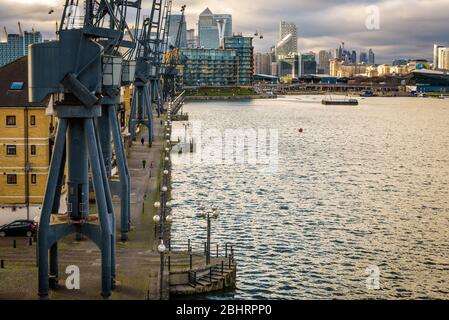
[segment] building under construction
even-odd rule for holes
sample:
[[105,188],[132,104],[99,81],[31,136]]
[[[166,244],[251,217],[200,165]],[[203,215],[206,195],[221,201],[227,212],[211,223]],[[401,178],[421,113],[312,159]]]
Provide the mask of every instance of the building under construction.
[[28,55],[28,46],[31,44],[38,43],[42,42],[42,34],[38,31],[22,31],[20,24],[19,25],[20,34],[8,34],[5,26],[5,32],[6,42],[0,42],[0,66],[5,65],[21,57]]

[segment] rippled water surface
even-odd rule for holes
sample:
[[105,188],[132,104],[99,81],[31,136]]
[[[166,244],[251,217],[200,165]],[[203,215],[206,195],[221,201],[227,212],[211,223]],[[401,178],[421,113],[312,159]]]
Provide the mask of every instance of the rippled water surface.
[[[362,98],[360,107],[340,106],[321,106],[320,97],[304,96],[264,101],[188,103],[184,108],[190,115],[190,121],[200,121],[203,129],[214,128],[222,132],[226,129],[277,129],[279,134],[278,143],[279,158],[277,170],[263,171],[260,167],[246,164],[215,164],[187,161],[185,156],[174,155],[173,192],[175,211],[172,235],[175,243],[182,244],[190,237],[198,251],[206,236],[204,219],[198,216],[199,207],[219,207],[220,218],[212,221],[214,242],[228,242],[234,246],[238,263],[238,288],[232,292],[214,295],[209,298],[277,299],[449,298],[449,100],[398,98]],[[380,272],[380,290],[367,289],[368,267],[378,267]],[[184,128],[177,122],[178,134],[183,140]],[[202,137],[202,144],[207,145],[208,137]],[[304,133],[299,133],[298,128],[304,128]]]

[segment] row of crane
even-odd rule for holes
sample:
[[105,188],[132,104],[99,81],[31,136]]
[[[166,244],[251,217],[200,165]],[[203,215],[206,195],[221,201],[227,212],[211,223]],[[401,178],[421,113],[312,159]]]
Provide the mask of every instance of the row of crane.
[[[21,23],[22,22],[18,21],[19,34],[22,38],[24,34],[22,28]],[[9,34],[8,33],[6,26],[3,26],[5,37],[6,35],[6,39],[7,39]],[[32,30],[33,34],[34,32],[34,27]]]
[[[133,86],[133,95],[128,127],[131,138],[135,138],[137,128],[142,125],[147,127],[150,147],[153,140],[153,109],[159,116],[165,112],[164,102],[174,96],[172,82],[177,73],[172,71],[177,59],[168,61],[164,58],[167,54],[176,55],[179,43],[178,39],[174,47],[168,49],[168,37],[172,5],[172,0],[151,0],[151,13],[141,21],[143,0],[66,0],[59,25],[58,40],[31,45],[29,55],[29,102],[40,102],[48,98],[53,105],[54,114],[58,121],[44,201],[40,218],[38,239],[39,297],[46,299],[50,288],[56,288],[58,281],[58,241],[71,234],[83,235],[94,242],[101,251],[102,296],[108,298],[115,286],[115,267],[116,217],[112,203],[112,195],[117,194],[121,198],[120,213],[120,225],[121,241],[127,241],[130,228],[130,178],[122,134],[118,121],[121,87]],[[61,190],[67,190],[67,213],[60,214]],[[89,194],[92,190],[95,194],[97,214],[90,212]],[[112,177],[113,153],[117,166],[119,179]],[[134,22],[133,29],[128,25],[131,16]],[[185,5],[181,9],[184,16]]]

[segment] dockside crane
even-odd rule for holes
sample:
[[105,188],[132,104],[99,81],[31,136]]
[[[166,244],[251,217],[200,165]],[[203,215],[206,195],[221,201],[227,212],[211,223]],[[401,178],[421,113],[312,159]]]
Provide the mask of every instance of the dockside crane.
[[154,94],[155,92],[154,100],[158,107],[163,113],[164,109],[164,103],[167,97],[164,96],[163,85],[163,78],[166,72],[167,65],[166,65],[164,60],[164,56],[168,50],[168,40],[170,31],[170,27],[172,4],[172,0],[166,0],[162,16],[161,27],[160,36],[161,34],[161,39],[158,44],[157,48],[155,42],[155,52],[157,53],[158,69],[158,77],[154,81]]
[[171,7],[171,0],[154,0],[149,17],[143,20],[139,39],[136,52],[136,65],[134,86],[129,123],[129,132],[131,140],[135,140],[137,127],[140,125],[146,126],[148,130],[148,143],[151,148],[153,140],[153,102],[159,116],[163,111],[163,98],[161,86],[162,53],[165,35],[165,22],[163,18],[167,13]]
[[[101,102],[102,106],[101,117],[97,119],[97,124],[106,172],[113,190],[120,196],[121,202],[120,228],[122,241],[127,241],[131,222],[130,213],[130,178],[126,156],[118,119],[118,109],[120,105],[120,90],[122,86],[130,84],[134,76],[135,64],[133,55],[136,45],[137,30],[131,31],[125,18],[120,25],[116,23],[110,15],[109,24],[109,29],[121,32],[122,38],[118,45],[112,44],[106,39],[98,41],[105,47],[103,58],[105,64],[102,88],[102,97]],[[141,6],[141,0],[129,1],[115,0],[110,2],[111,8],[116,12],[121,10],[123,15],[129,15],[132,9],[135,16],[134,25],[138,24],[140,16]],[[115,158],[119,176],[119,181],[112,177],[112,167],[113,159],[112,146],[114,146]],[[126,34],[127,39],[124,38]]]
[[[58,283],[58,241],[71,234],[82,234],[95,243],[101,251],[101,272],[102,296],[107,299],[115,285],[115,218],[110,187],[103,153],[98,120],[101,116],[105,105],[114,105],[114,101],[106,103],[103,95],[108,87],[112,90],[120,87],[122,63],[119,59],[119,49],[125,43],[123,39],[129,0],[66,0],[58,33],[60,40],[30,45],[29,53],[29,102],[40,102],[51,96],[55,115],[58,119],[58,124],[38,231],[38,293],[41,299],[47,299],[50,288],[55,289]],[[89,180],[91,176],[97,210],[96,215],[89,211]],[[60,213],[60,203],[63,184],[66,184],[67,196],[67,211]],[[67,171],[67,179],[63,178]]]
[[164,61],[166,65],[164,77],[164,95],[167,99],[168,97],[172,100],[174,100],[176,93],[176,85],[178,74],[177,66],[179,63],[179,54],[181,43],[183,28],[185,21],[185,13],[186,5],[181,6],[181,18],[179,23],[179,27],[177,31],[177,35],[173,46],[170,47],[168,53],[167,51],[164,57]]

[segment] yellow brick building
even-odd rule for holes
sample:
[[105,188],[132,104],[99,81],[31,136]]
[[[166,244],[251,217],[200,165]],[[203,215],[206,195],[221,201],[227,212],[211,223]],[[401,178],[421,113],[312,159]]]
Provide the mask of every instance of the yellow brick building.
[[133,90],[134,89],[130,86],[126,86],[122,87],[121,97],[121,101],[123,108],[124,112],[119,114],[119,120],[120,126],[121,126],[123,130],[128,125],[130,116]]
[[[54,127],[54,121],[52,115],[48,113],[48,101],[38,104],[28,102],[27,56],[0,68],[0,201],[1,215],[17,212],[23,213],[19,218],[32,218],[37,214],[43,201],[51,155]],[[0,215],[0,225],[2,219]]]

